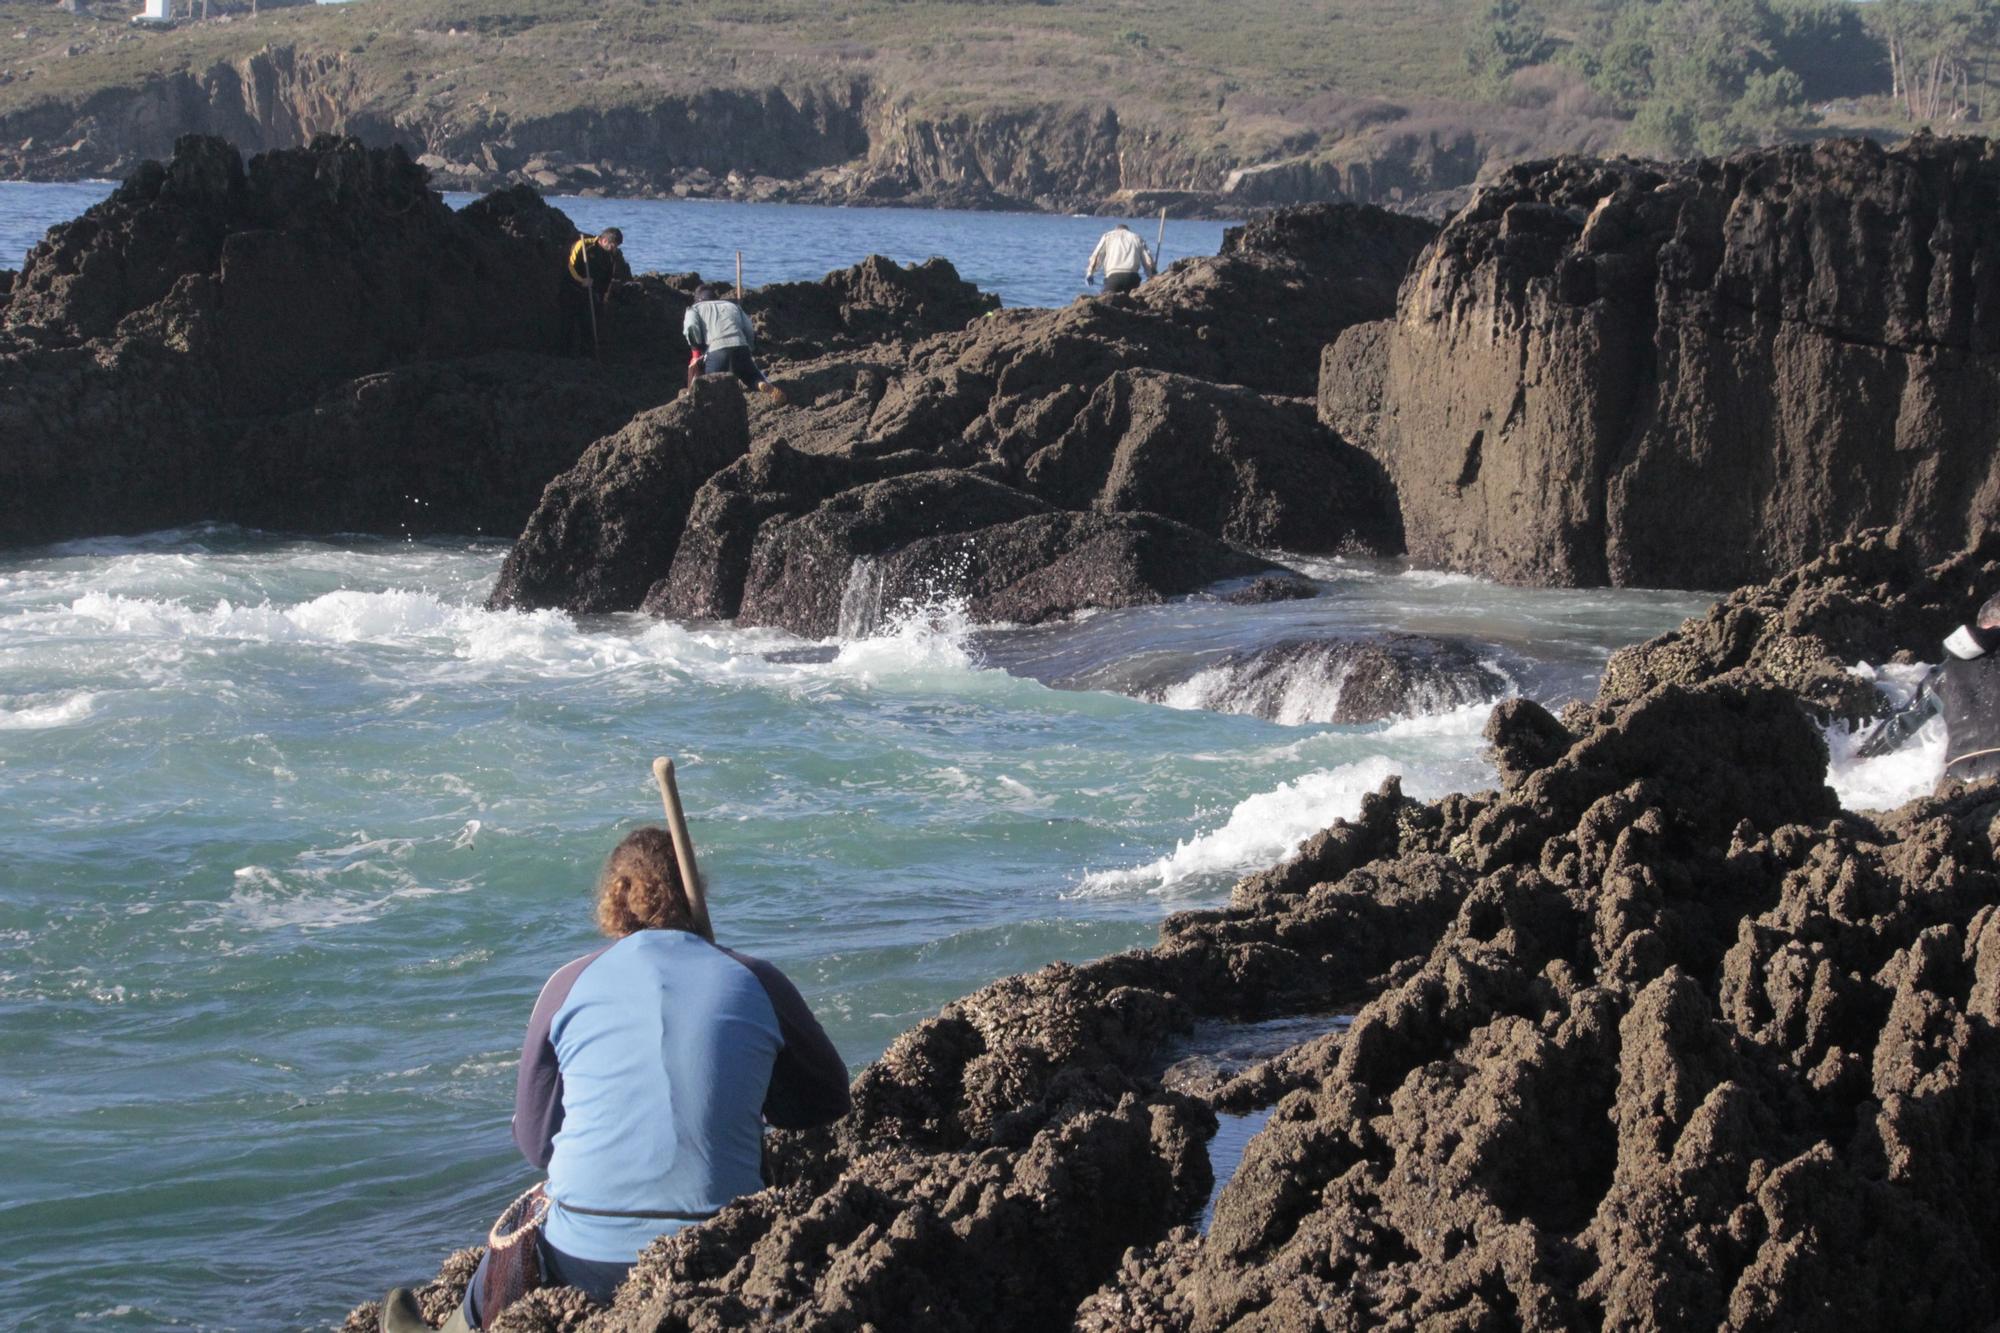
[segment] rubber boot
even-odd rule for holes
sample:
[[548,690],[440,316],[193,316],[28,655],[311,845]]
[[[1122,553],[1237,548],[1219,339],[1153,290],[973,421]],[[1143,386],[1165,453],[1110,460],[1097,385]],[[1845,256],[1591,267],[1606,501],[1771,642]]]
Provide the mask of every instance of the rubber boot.
[[[383,1300],[379,1323],[380,1333],[431,1333],[431,1327],[423,1318],[412,1289],[400,1287],[391,1290]],[[462,1302],[442,1326],[441,1333],[475,1333],[466,1316]]]

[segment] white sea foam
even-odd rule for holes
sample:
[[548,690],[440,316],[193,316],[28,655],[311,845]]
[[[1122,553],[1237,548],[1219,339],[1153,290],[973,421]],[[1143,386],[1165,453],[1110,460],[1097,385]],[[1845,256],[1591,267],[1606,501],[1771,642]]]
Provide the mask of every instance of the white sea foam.
[[[1846,809],[1891,809],[1932,790],[1943,772],[1947,743],[1943,718],[1934,715],[1895,751],[1871,758],[1856,753],[1878,730],[1880,723],[1852,730],[1840,722],[1829,727],[1826,732],[1830,758],[1827,780]],[[1893,708],[1900,708],[1913,698],[1931,668],[1928,664],[1870,666],[1864,662],[1851,671],[1874,682]]]
[[[1156,700],[1168,707],[1259,716],[1288,727],[1333,722],[1338,718],[1342,697],[1358,665],[1354,653],[1339,646],[1295,652],[1279,658],[1252,657],[1209,667],[1163,690]],[[1448,713],[1467,705],[1484,707],[1489,699],[1516,691],[1513,679],[1496,660],[1481,660],[1481,665],[1495,674],[1492,682],[1470,674],[1454,675],[1444,671],[1418,673],[1406,692],[1407,715],[1420,717]]]
[[974,627],[964,600],[946,600],[927,604],[900,603],[881,612],[868,636],[842,642],[831,667],[839,674],[870,683],[913,676],[933,676],[941,671],[958,677],[979,667],[969,644]]
[[96,694],[84,690],[47,702],[31,702],[19,699],[0,702],[0,730],[41,730],[65,727],[90,717],[95,711]]
[[1363,796],[1379,787],[1384,779],[1403,771],[1403,765],[1381,754],[1331,769],[1315,771],[1239,802],[1221,827],[1177,844],[1172,853],[1140,866],[1094,872],[1085,876],[1078,889],[1085,895],[1143,890],[1167,895],[1218,876],[1240,874],[1284,860],[1307,837],[1335,821],[1357,814]]

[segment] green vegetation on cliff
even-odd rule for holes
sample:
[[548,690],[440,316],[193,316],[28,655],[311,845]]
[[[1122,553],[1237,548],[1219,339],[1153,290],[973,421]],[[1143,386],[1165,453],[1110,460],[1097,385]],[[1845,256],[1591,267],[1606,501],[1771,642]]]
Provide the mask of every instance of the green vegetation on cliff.
[[[1495,160],[1572,150],[1715,151],[1833,126],[1895,133],[1924,122],[1948,129],[1985,113],[2000,0],[1289,0],[1223,5],[1186,0],[1054,0],[1050,3],[979,3],[974,0],[740,0],[726,7],[667,0],[375,0],[248,12],[158,31],[133,28],[122,5],[74,14],[38,0],[0,2],[0,173],[60,174],[65,151],[76,169],[113,169],[186,127],[229,133],[255,148],[334,128],[471,163],[494,141],[591,160],[649,150],[651,180],[694,167],[793,177],[862,158],[914,190],[973,174],[1002,196],[1031,198],[1124,188],[1230,190],[1250,204],[1288,197],[1380,197],[1454,183]],[[630,119],[679,104],[675,133]],[[1081,121],[1109,107],[1121,133],[1107,137]],[[1058,183],[1022,165],[1028,138]],[[746,97],[764,108],[745,129]],[[151,100],[110,105],[132,89]]]

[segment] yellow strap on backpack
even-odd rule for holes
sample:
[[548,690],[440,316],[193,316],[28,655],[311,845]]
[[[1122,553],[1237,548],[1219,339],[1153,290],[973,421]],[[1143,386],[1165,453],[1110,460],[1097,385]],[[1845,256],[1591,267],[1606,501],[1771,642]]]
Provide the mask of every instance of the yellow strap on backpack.
[[593,236],[582,236],[574,243],[569,253],[568,266],[570,276],[581,285],[589,286],[591,281],[589,276],[587,248],[598,239]]

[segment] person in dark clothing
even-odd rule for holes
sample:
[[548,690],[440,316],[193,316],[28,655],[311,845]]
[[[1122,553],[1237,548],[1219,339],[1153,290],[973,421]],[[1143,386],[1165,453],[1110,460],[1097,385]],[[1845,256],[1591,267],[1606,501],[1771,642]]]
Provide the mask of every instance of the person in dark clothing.
[[[714,1215],[737,1197],[761,1189],[763,1127],[806,1128],[831,1123],[850,1109],[847,1067],[792,983],[771,963],[717,945],[697,933],[668,832],[645,826],[624,839],[605,862],[597,893],[597,924],[614,942],[558,968],[541,990],[529,1021],[517,1078],[513,1139],[530,1165],[546,1169],[550,1204],[540,1241],[543,1266],[552,1279],[606,1302],[651,1240]],[[414,1333],[423,1326],[410,1291],[399,1288],[384,1302],[383,1333]],[[500,1313],[479,1308],[479,1273],[447,1330],[485,1327]]]
[[568,279],[564,296],[570,347],[573,354],[596,355],[601,342],[601,328],[615,281],[632,279],[632,272],[622,254],[622,230],[613,226],[594,236],[579,236],[570,249],[566,267]]
[[1944,661],[1926,676],[1913,699],[1858,748],[1861,755],[1872,758],[1898,749],[1932,715],[1943,712],[1947,737],[1944,776],[1972,781],[2000,775],[2000,594],[1985,601],[1972,624],[1961,626],[1944,640]]
[[746,388],[759,389],[781,405],[788,401],[784,392],[764,375],[754,358],[755,330],[748,316],[736,302],[723,296],[715,286],[703,283],[695,292],[695,299],[684,317],[683,332],[691,348],[702,354],[704,374],[734,374]]

